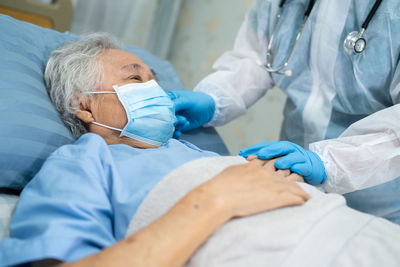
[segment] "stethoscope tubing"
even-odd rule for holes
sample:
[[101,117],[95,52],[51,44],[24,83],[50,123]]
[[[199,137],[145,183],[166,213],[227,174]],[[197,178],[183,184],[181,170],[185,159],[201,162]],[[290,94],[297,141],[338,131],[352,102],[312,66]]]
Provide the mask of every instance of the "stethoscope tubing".
[[[297,43],[300,38],[305,24],[315,4],[315,0],[310,0],[306,10],[303,17],[303,22],[298,32],[294,43],[287,56],[281,65],[277,67],[273,67],[273,59],[272,48],[275,37],[276,27],[279,22],[286,0],[281,0],[279,4],[279,9],[275,21],[272,32],[271,37],[268,43],[266,57],[266,62],[264,66],[267,71],[273,73],[284,74],[286,73],[281,71],[288,65],[289,61],[292,56],[295,49]],[[357,53],[362,53],[366,46],[366,41],[362,37],[367,28],[369,24],[383,0],[376,0],[367,17],[363,23],[359,32],[352,32],[347,35],[344,41],[344,49],[346,53],[356,52]],[[363,43],[361,50],[356,44],[359,43]]]
[[309,15],[311,12],[315,2],[315,0],[310,0],[310,1],[305,12],[303,16],[303,22],[298,32],[295,40],[295,44],[292,47],[290,51],[283,64],[276,68],[272,67],[272,47],[274,40],[276,27],[279,22],[284,6],[286,0],[281,0],[279,5],[279,9],[276,17],[271,36],[270,40],[267,47],[266,59],[266,63],[264,67],[266,68],[268,72],[278,73],[285,74],[280,72],[283,69],[287,66],[290,59],[294,51],[296,45],[301,36],[304,26],[307,20]]

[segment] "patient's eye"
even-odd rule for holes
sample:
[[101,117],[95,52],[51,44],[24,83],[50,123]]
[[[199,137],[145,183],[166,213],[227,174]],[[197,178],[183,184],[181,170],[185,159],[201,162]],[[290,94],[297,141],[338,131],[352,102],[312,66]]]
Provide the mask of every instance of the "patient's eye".
[[128,78],[131,80],[136,80],[142,82],[142,80],[141,76],[137,75],[133,75]]

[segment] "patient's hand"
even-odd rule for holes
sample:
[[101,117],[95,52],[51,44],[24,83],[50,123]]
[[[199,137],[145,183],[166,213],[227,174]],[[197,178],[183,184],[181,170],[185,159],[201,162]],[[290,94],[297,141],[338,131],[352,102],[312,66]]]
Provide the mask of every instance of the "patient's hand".
[[[305,182],[302,176],[299,175],[290,171],[289,169],[284,170],[276,169],[274,165],[276,160],[279,158],[274,158],[276,159],[268,160],[261,160],[265,163],[264,166],[265,169],[270,171],[274,171],[284,179],[289,181],[300,182]],[[247,158],[248,161],[251,161],[258,158],[256,155],[252,155]]]
[[257,159],[255,159],[246,164],[230,166],[197,189],[208,194],[207,199],[218,198],[214,201],[216,206],[223,206],[220,210],[223,213],[227,212],[229,218],[246,216],[273,209],[289,206],[300,205],[306,202],[311,197],[295,183],[283,178],[283,171],[279,174],[275,169],[272,162],[270,163]]

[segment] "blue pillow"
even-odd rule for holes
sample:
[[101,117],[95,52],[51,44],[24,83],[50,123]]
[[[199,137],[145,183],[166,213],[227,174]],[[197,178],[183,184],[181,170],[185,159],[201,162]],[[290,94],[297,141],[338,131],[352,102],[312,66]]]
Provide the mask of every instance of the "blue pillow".
[[[52,51],[67,41],[78,40],[77,36],[67,33],[62,33],[23,22],[0,14],[0,133],[0,187],[16,189],[22,189],[38,171],[46,159],[54,150],[63,145],[75,141],[69,129],[64,125],[48,96],[45,87],[43,76],[45,65]],[[179,79],[171,64],[159,59],[142,49],[130,46],[124,46],[125,49],[137,55],[156,72],[160,84],[165,90],[176,89],[186,89]]]

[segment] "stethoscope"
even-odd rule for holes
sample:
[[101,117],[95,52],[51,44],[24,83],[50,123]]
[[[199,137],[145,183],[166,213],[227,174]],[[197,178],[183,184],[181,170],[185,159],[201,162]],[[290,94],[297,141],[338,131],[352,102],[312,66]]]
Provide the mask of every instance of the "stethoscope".
[[[302,24],[297,34],[295,41],[282,65],[274,68],[272,65],[273,60],[272,55],[272,50],[273,44],[275,37],[275,31],[276,27],[279,22],[282,12],[286,0],[281,0],[273,28],[271,37],[267,47],[266,60],[265,68],[269,72],[283,74],[287,76],[291,76],[291,71],[289,70],[282,72],[283,69],[287,66],[290,59],[293,53],[295,47],[297,43],[300,38],[302,31],[310,13],[314,6],[315,0],[310,0],[307,8],[304,14]],[[354,31],[349,33],[346,37],[344,41],[343,46],[345,53],[349,55],[354,52],[358,54],[363,52],[365,50],[367,43],[363,36],[363,35],[367,28],[369,23],[375,14],[382,1],[383,0],[376,0],[366,19],[365,20],[362,25],[360,31]]]

